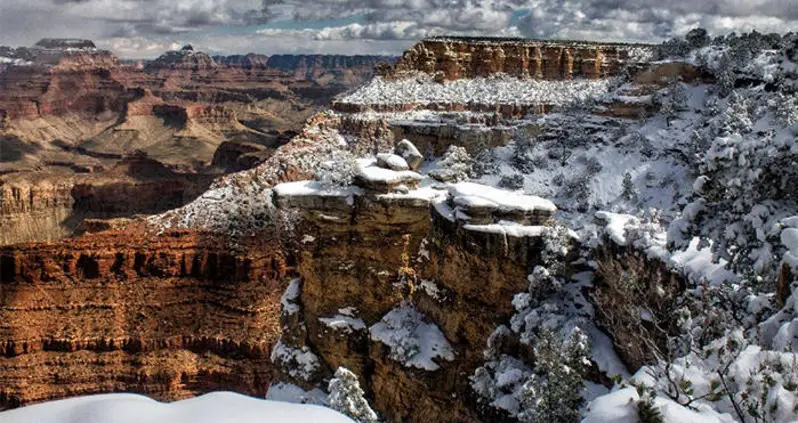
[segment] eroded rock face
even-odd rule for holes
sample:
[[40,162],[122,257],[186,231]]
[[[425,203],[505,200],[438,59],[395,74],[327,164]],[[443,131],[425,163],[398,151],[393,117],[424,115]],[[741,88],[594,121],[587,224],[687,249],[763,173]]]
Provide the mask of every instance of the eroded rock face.
[[268,355],[279,334],[279,298],[284,289],[288,268],[282,251],[266,242],[233,247],[208,234],[182,231],[155,236],[135,231],[100,233],[54,244],[34,244],[0,248],[0,310],[6,322],[0,330],[0,407],[4,408],[72,396],[115,391],[140,392],[161,400],[173,400],[215,390],[230,390],[263,397],[275,373]]
[[571,79],[577,77],[596,79],[614,75],[624,64],[633,63],[637,60],[637,55],[652,49],[652,46],[624,44],[544,41],[516,39],[479,39],[455,38],[435,38],[423,40],[406,51],[395,67],[395,75],[416,71],[439,75],[440,81],[491,75],[504,73],[512,76],[551,80]]
[[[74,205],[91,204],[93,209],[114,210],[113,215],[89,214],[90,218],[130,216],[134,213],[156,213],[185,204],[201,192],[218,173],[248,169],[267,159],[276,148],[288,142],[309,116],[336,94],[372,75],[376,56],[306,56],[269,58],[253,55],[216,62],[206,54],[189,47],[166,54],[144,67],[124,65],[110,52],[97,49],[90,41],[47,39],[30,48],[0,48],[0,131],[0,244],[37,240],[50,241],[79,232],[82,211]],[[174,171],[170,178],[149,179],[107,174],[126,156],[140,150]]]
[[[306,236],[298,257],[297,273],[301,278],[301,293],[296,301],[297,308],[283,311],[283,342],[290,342],[297,348],[305,347],[316,353],[323,363],[323,376],[328,376],[340,365],[356,371],[383,419],[394,422],[406,421],[423,422],[443,421],[462,422],[481,421],[479,413],[469,399],[468,377],[483,360],[482,351],[496,326],[512,314],[512,296],[526,288],[526,276],[540,260],[542,238],[538,236],[513,236],[503,232],[474,230],[444,211],[447,206],[413,195],[383,195],[365,192],[353,196],[351,191],[342,191],[337,195],[326,193],[317,201],[283,198],[278,194],[275,200],[279,207],[300,206],[304,219],[301,231]],[[454,350],[454,360],[433,359],[438,368],[432,371],[405,364],[393,358],[390,348],[369,334],[369,330],[394,308],[411,305],[439,328]],[[364,323],[348,327],[331,327],[325,320],[345,311]]]

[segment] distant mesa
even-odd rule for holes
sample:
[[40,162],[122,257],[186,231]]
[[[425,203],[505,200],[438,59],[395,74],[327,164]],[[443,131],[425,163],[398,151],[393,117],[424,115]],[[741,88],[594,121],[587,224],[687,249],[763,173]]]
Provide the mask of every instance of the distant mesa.
[[55,38],[44,38],[34,45],[35,48],[48,49],[97,49],[96,45],[90,40],[85,39]]
[[218,68],[218,64],[207,54],[203,52],[194,50],[193,46],[189,45],[185,45],[179,50],[168,51],[153,61],[144,66],[145,71],[156,71],[169,69],[190,70],[194,71]]

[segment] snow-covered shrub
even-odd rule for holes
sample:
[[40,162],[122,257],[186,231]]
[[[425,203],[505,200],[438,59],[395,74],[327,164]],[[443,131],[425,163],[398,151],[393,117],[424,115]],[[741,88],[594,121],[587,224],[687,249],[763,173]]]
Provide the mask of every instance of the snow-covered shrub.
[[636,386],[638,394],[640,398],[636,403],[637,417],[639,423],[665,423],[663,415],[655,403],[656,391],[641,384]]
[[798,415],[798,356],[791,352],[767,351],[758,346],[751,345],[740,330],[732,330],[706,347],[697,349],[678,359],[664,361],[642,369],[634,376],[633,383],[638,387],[643,384],[646,390],[651,390],[653,395],[667,397],[674,404],[693,409],[706,409],[708,405],[720,412],[731,414],[738,422],[792,422]]
[[523,175],[515,173],[510,175],[503,175],[499,181],[498,185],[503,188],[514,190],[521,189],[524,187],[524,180]]
[[678,301],[680,290],[678,280],[671,279],[669,271],[646,262],[645,258],[635,254],[628,254],[616,257],[611,251],[597,257],[597,283],[591,296],[596,309],[598,323],[613,337],[617,349],[627,365],[632,368],[638,368],[646,364],[671,355],[677,351],[670,351],[669,339],[676,331],[674,318],[678,313],[681,307]]
[[335,373],[334,378],[330,380],[328,401],[330,407],[350,417],[359,423],[374,423],[378,422],[378,417],[376,413],[370,406],[364,396],[364,392],[361,388],[357,377],[354,373],[343,367],[339,367]]
[[535,343],[534,352],[535,360],[533,376],[523,385],[523,409],[519,416],[522,422],[558,423],[579,422],[581,414],[580,409],[584,401],[581,392],[584,387],[584,379],[590,364],[590,347],[588,338],[578,328],[574,328],[570,336],[565,339],[559,339],[555,333],[547,329],[541,330]]
[[590,208],[591,190],[590,185],[592,178],[590,174],[586,172],[583,172],[572,176],[572,177],[564,180],[562,190],[563,195],[577,202],[571,206],[580,211],[585,211]]
[[394,309],[384,316],[380,321],[369,328],[371,340],[381,342],[389,348],[389,357],[409,367],[414,367],[429,371],[439,370],[440,366],[436,361],[454,361],[454,350],[436,324],[427,321],[426,317],[412,306],[405,305]]
[[637,201],[638,197],[638,192],[631,175],[629,172],[625,172],[622,184],[623,191],[622,192],[622,196],[628,201]]
[[499,163],[492,150],[488,149],[479,151],[472,161],[472,166],[470,176],[474,178],[480,178],[486,175],[490,175],[498,173]]
[[[683,219],[673,222],[668,235],[670,245],[685,248],[694,234],[701,237],[704,246],[711,245],[716,258],[727,260],[731,268],[753,281],[764,275],[771,282],[779,252],[783,250],[778,239],[780,228],[777,224],[779,220],[788,216],[798,209],[798,186],[794,182],[798,176],[798,168],[794,164],[798,156],[798,149],[794,148],[796,136],[788,129],[775,136],[768,134],[735,134],[716,138],[706,155],[700,170],[701,174],[694,185],[694,199],[684,210]],[[737,123],[727,123],[732,129],[745,130],[738,119],[734,118]]]
[[448,181],[462,181],[468,179],[472,173],[474,162],[472,158],[468,153],[465,148],[455,145],[451,145],[438,163],[438,168],[429,173],[437,179]]
[[665,41],[657,47],[656,57],[660,60],[671,58],[685,57],[691,50],[692,46],[688,41],[679,37],[675,37]]
[[798,122],[798,96],[792,95],[786,95],[781,92],[777,92],[770,100],[770,107],[771,107],[775,118],[778,123],[784,126],[790,126]]
[[679,113],[686,109],[687,95],[684,87],[682,83],[675,79],[669,82],[667,87],[660,92],[655,101],[660,104],[660,113],[664,115],[666,120],[667,126],[670,127],[671,121],[678,117]]
[[685,39],[692,49],[696,49],[708,46],[712,41],[712,40],[705,29],[699,27],[691,30],[685,35]]
[[320,163],[315,175],[316,180],[320,181],[325,184],[332,186],[348,186],[352,184],[357,173],[357,161],[355,156],[347,150],[337,150],[332,152],[331,157],[327,161]]
[[270,359],[273,364],[291,377],[308,383],[318,377],[321,370],[321,366],[319,358],[306,345],[299,348],[289,345],[280,340],[275,345],[271,353]]

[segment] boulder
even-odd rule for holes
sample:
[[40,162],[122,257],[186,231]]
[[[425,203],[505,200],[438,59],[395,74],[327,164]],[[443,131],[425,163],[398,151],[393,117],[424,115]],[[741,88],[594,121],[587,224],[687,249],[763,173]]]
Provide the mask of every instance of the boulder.
[[395,154],[386,153],[377,154],[377,165],[380,167],[397,171],[402,171],[409,170],[409,166],[405,159],[400,156]]
[[404,159],[411,170],[417,171],[423,162],[424,161],[424,157],[412,143],[406,139],[402,139],[396,146],[394,151],[396,155],[400,156]]

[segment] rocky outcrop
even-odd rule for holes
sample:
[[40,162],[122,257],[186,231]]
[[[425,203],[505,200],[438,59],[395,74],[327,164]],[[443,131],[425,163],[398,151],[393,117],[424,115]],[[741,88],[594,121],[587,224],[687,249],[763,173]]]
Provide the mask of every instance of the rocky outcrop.
[[244,55],[216,56],[211,57],[214,61],[221,65],[233,68],[250,69],[262,69],[268,67],[268,62],[269,56],[258,54],[251,53]]
[[163,54],[153,61],[146,64],[144,68],[145,72],[157,72],[174,70],[191,71],[206,71],[215,69],[219,66],[209,55],[203,52],[195,51],[192,46],[188,45],[179,50],[173,50]]
[[215,390],[232,390],[262,397],[275,374],[267,356],[279,334],[279,299],[289,267],[279,248],[262,243],[232,246],[211,235],[193,232],[171,232],[156,237],[136,230],[92,235],[52,244],[32,244],[0,248],[0,286],[2,290],[0,309],[5,322],[0,331],[0,407],[4,408],[71,396],[118,391],[143,393],[161,400],[173,400]]
[[[541,225],[549,221],[554,210],[544,199],[534,217],[511,216],[467,206],[471,188],[480,188],[467,184],[458,189],[439,186],[439,193],[428,197],[417,192],[383,194],[366,185],[338,190],[314,190],[314,182],[296,182],[275,187],[275,203],[279,209],[298,208],[303,218],[301,229],[304,240],[298,251],[297,272],[302,285],[282,314],[283,331],[282,340],[292,348],[314,352],[322,362],[319,374],[309,375],[305,382],[328,376],[340,365],[356,371],[385,421],[438,421],[467,422],[480,421],[479,412],[470,400],[468,377],[483,360],[482,352],[491,333],[513,313],[512,296],[526,288],[526,276],[539,261],[545,230]],[[393,310],[408,306],[422,314],[426,322],[438,328],[453,350],[453,357],[433,359],[435,364],[419,367],[397,359],[390,347],[373,334],[374,326]],[[506,230],[497,222],[521,218],[514,230]],[[346,324],[331,325],[344,311]],[[479,217],[480,223],[472,222],[466,213]]]
[[653,50],[653,46],[612,43],[597,43],[562,41],[541,41],[537,40],[445,37],[425,39],[409,49],[397,63],[394,70],[385,76],[392,77],[414,72],[423,72],[436,75],[441,81],[492,75],[502,73],[514,76],[550,80],[580,78],[597,79],[614,75],[625,65],[637,62],[639,57]]

